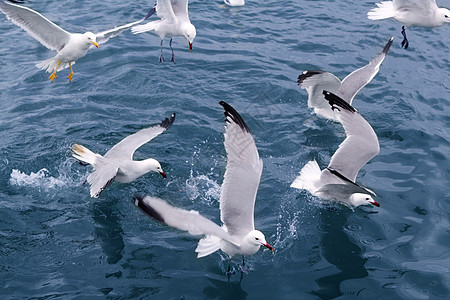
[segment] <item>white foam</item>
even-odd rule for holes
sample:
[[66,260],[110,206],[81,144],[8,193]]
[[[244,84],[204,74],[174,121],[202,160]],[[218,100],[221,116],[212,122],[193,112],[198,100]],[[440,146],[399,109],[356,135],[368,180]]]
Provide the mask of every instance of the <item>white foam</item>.
[[20,170],[14,169],[12,170],[10,179],[9,181],[11,185],[23,187],[30,187],[48,189],[52,189],[63,186],[67,184],[65,180],[58,178],[53,177],[49,175],[49,171],[47,169],[43,168],[36,173],[32,172],[28,175]]

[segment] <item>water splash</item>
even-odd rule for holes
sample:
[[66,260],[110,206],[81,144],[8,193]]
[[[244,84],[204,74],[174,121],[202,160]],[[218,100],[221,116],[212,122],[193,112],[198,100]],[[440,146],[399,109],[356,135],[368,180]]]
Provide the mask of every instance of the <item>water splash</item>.
[[191,172],[190,177],[186,181],[186,191],[188,198],[192,201],[199,199],[203,203],[210,205],[215,201],[220,198],[220,194],[221,188],[219,184],[215,181],[209,178],[205,175],[201,175],[194,177]]
[[49,171],[45,168],[43,168],[36,173],[32,172],[28,175],[26,173],[16,169],[13,169],[9,180],[10,184],[14,186],[26,187],[30,187],[42,189],[46,190],[53,189],[58,187],[65,186],[68,182],[63,178],[57,178],[50,176]]

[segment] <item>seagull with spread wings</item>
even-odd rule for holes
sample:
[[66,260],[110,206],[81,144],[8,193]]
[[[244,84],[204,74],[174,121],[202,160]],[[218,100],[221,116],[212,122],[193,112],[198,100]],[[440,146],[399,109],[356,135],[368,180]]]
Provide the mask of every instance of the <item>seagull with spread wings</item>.
[[[220,219],[224,225],[220,226],[201,215],[196,211],[189,211],[173,207],[163,200],[155,197],[134,197],[135,204],[150,216],[161,222],[178,229],[186,231],[193,235],[206,236],[200,240],[196,249],[199,258],[209,255],[220,249],[231,258],[235,255],[251,255],[255,253],[263,246],[273,251],[272,247],[267,243],[264,234],[254,228],[254,206],[263,166],[254,141],[245,122],[235,109],[221,100],[220,105],[224,106],[226,119],[224,144],[227,154],[227,163],[220,198]],[[227,270],[230,272],[230,263]]]
[[371,197],[377,195],[372,191],[355,183],[356,177],[359,171],[367,162],[378,154],[380,149],[377,136],[373,129],[370,125],[348,102],[334,94],[327,91],[323,91],[325,98],[336,113],[338,120],[342,123],[347,137],[339,146],[339,147],[331,158],[329,165],[325,169],[321,170],[318,164],[315,160],[308,162],[302,169],[299,175],[291,185],[291,187],[295,188],[308,190],[311,194],[324,199],[340,202],[351,207],[356,207],[362,205],[372,204],[379,207],[381,205]]
[[378,72],[381,64],[384,60],[391,46],[393,40],[393,36],[387,43],[380,54],[366,65],[354,71],[344,78],[342,81],[332,73],[320,71],[306,71],[298,76],[298,83],[300,87],[307,90],[308,96],[308,107],[313,108],[315,113],[323,117],[337,121],[337,115],[333,112],[332,108],[325,99],[322,91],[326,90],[334,93],[352,105],[353,99],[360,90],[369,83]]
[[156,11],[157,15],[161,20],[152,21],[146,24],[133,26],[131,30],[135,34],[151,31],[155,32],[161,38],[160,47],[160,53],[159,62],[161,63],[165,61],[162,53],[163,41],[166,35],[171,37],[169,44],[172,54],[171,61],[175,63],[174,52],[172,46],[172,36],[184,36],[187,41],[189,46],[189,50],[192,50],[192,43],[196,36],[196,28],[190,21],[188,11],[188,0],[158,0],[156,5],[149,14],[150,15]]
[[148,16],[137,21],[95,34],[91,32],[79,33],[71,33],[63,29],[49,20],[38,12],[26,7],[16,4],[4,1],[0,1],[0,9],[6,16],[11,21],[26,31],[48,49],[58,51],[55,57],[39,62],[36,66],[41,69],[46,69],[47,72],[52,73],[49,78],[52,82],[57,76],[56,74],[58,70],[62,70],[68,67],[70,68],[69,81],[73,78],[73,72],[72,65],[79,59],[85,56],[91,46],[99,47],[99,44],[105,43],[111,38],[116,36],[122,32],[145,20]]
[[151,171],[157,172],[166,178],[166,174],[163,171],[159,162],[152,158],[147,159],[140,161],[133,160],[133,153],[140,147],[165,131],[172,125],[175,119],[175,112],[170,118],[166,118],[158,125],[140,130],[136,133],[125,138],[109,150],[104,156],[94,153],[85,147],[78,144],[72,145],[73,156],[83,164],[91,164],[95,170],[88,176],[87,181],[90,185],[90,193],[91,197],[97,198],[105,188],[109,186],[114,181],[124,183],[128,183]]

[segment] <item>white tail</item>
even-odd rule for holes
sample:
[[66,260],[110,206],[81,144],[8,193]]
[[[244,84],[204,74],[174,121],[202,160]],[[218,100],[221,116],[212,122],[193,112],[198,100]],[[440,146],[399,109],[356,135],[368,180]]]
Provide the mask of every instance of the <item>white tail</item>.
[[216,251],[220,249],[221,244],[221,240],[219,237],[208,235],[200,240],[197,247],[195,251],[196,252],[198,253],[198,258],[200,258],[211,254]]
[[395,12],[395,9],[393,1],[383,1],[380,3],[375,3],[378,7],[371,10],[367,13],[367,17],[372,20],[377,20],[389,18],[393,17]]
[[77,159],[83,162],[90,164],[94,166],[98,157],[102,157],[101,155],[97,154],[94,153],[85,147],[81,145],[75,143],[72,147],[72,151],[75,152],[71,155]]
[[317,184],[320,184],[321,171],[319,166],[315,160],[309,162],[304,166],[300,172],[300,174],[294,181],[291,185],[291,187],[301,189],[305,189],[313,193],[314,193],[317,188]]
[[[50,58],[50,59],[45,60],[38,63],[35,65],[40,69],[46,69],[46,72],[50,73],[54,71],[56,68],[58,63],[58,59],[54,58]],[[69,67],[69,64],[62,61],[58,68],[58,71],[66,68]],[[72,64],[72,65],[76,63],[74,62],[70,63]]]

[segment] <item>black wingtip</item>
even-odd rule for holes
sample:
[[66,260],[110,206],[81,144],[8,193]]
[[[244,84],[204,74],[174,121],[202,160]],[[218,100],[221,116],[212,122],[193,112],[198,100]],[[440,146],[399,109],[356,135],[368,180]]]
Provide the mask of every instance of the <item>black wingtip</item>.
[[227,103],[223,101],[220,101],[219,103],[225,110],[224,115],[225,113],[226,118],[230,117],[233,121],[234,122],[239,125],[241,129],[247,132],[250,132],[248,127],[243,119],[235,109]]
[[298,85],[302,84],[304,81],[306,79],[315,75],[325,73],[322,71],[304,71],[303,73],[298,76],[298,80],[297,81]]
[[153,218],[160,222],[164,223],[164,219],[162,217],[155,209],[144,202],[144,197],[143,197],[139,195],[134,195],[132,201],[133,203],[148,215]]
[[383,49],[382,53],[387,54],[393,42],[394,38],[395,37],[391,37],[389,41],[387,43]]
[[156,11],[156,4],[148,13],[144,19],[145,20],[151,17]]
[[334,94],[325,90],[323,91],[323,95],[324,95],[326,100],[328,101],[331,106],[333,110],[337,108],[336,106],[337,106],[352,112],[356,112],[356,110],[347,102],[341,98]]
[[160,124],[160,126],[166,129],[166,130],[171,127],[174,122],[176,115],[176,113],[173,113],[171,117],[169,118],[166,117]]

